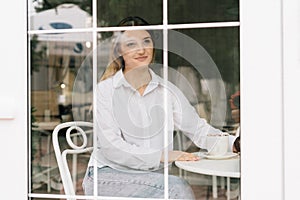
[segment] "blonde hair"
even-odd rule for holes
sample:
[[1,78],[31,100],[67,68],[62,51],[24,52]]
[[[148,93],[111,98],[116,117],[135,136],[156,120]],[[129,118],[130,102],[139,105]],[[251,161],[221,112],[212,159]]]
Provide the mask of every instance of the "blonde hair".
[[121,35],[119,35],[113,42],[110,55],[110,61],[105,71],[100,80],[101,81],[106,79],[112,76],[118,71],[124,67],[124,62],[123,58],[120,54],[119,48],[120,49],[119,39]]
[[[125,31],[123,31],[119,33],[121,34],[117,34],[117,36],[113,41],[110,56],[110,61],[107,67],[100,80],[101,81],[102,81],[114,75],[116,72],[125,67],[125,63],[123,58],[121,54],[120,53],[120,38],[122,34]],[[137,26],[150,25],[145,20],[139,17],[135,16],[131,16],[126,18],[125,18],[118,23],[118,26]],[[153,34],[151,31],[147,31],[151,35],[151,39]],[[153,50],[153,55],[152,62],[154,58],[154,48]],[[154,43],[153,39],[152,40]]]

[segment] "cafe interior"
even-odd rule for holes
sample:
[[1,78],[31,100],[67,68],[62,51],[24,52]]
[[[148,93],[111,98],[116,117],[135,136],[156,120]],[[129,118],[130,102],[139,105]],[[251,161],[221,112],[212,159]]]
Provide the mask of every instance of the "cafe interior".
[[[53,134],[55,127],[63,123],[81,121],[92,123],[94,118],[93,101],[93,89],[101,77],[109,61],[110,49],[114,34],[113,27],[122,16],[131,15],[140,15],[150,20],[153,26],[162,24],[162,13],[155,7],[162,7],[161,1],[156,0],[152,2],[148,1],[140,5],[135,5],[133,0],[126,4],[121,1],[119,7],[114,10],[116,6],[114,2],[99,1],[97,26],[105,28],[96,29],[96,34],[91,30],[93,18],[89,1],[80,4],[72,3],[53,4],[50,8],[45,4],[35,1],[30,12],[30,90],[31,124],[30,143],[31,151],[30,170],[31,168],[30,189],[31,194],[66,194],[62,176],[53,145]],[[240,100],[239,95],[240,86],[239,77],[240,73],[239,50],[239,23],[226,27],[204,27],[200,23],[239,22],[238,0],[226,0],[221,3],[197,1],[181,1],[180,5],[194,13],[194,17],[187,11],[179,12],[179,5],[169,6],[169,22],[179,25],[173,30],[175,35],[179,33],[191,39],[201,48],[202,55],[196,55],[190,60],[184,56],[185,54],[179,51],[168,51],[168,80],[181,89],[191,104],[202,118],[215,127],[234,136],[238,134],[240,122],[239,109]],[[238,175],[228,176],[213,175],[208,173],[198,173],[178,167],[179,165],[172,163],[169,168],[169,173],[186,179],[191,186],[197,199],[239,199],[239,167],[236,171]],[[83,195],[82,184],[90,154],[86,152],[77,156],[72,155],[67,157],[67,162],[73,178],[76,195]],[[202,151],[194,143],[179,130],[174,130],[174,149],[190,152],[197,152]],[[155,62],[161,64],[152,66],[155,72],[163,76],[164,53],[162,48],[157,47]],[[68,148],[67,131],[63,130],[59,133],[58,140],[62,148]],[[208,74],[199,72],[198,64],[217,69],[217,74]],[[156,30],[156,44],[162,44],[164,39],[162,30]],[[94,146],[94,135],[92,131],[87,134],[87,146]],[[217,14],[213,15],[208,12],[196,13],[195,7],[202,10],[215,8]],[[73,141],[80,146],[83,140],[81,135],[74,134]],[[111,13],[100,10],[104,8],[115,11]],[[153,12],[145,12],[146,7],[151,8]],[[199,23],[196,25],[185,26],[190,23]],[[229,159],[239,161],[237,156]],[[38,196],[33,199],[44,199]],[[173,35],[170,30],[169,36]]]

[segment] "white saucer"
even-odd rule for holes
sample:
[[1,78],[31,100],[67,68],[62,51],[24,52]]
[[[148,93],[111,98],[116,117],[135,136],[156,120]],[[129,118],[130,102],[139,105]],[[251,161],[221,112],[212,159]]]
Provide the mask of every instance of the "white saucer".
[[214,160],[221,159],[227,159],[232,158],[238,156],[238,155],[237,153],[229,152],[223,155],[210,155],[204,154],[203,156],[208,159],[216,159]]

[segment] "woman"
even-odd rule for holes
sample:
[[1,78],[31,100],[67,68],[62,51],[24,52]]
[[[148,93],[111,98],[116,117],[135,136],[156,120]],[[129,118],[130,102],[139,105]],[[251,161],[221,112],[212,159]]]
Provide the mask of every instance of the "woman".
[[[181,130],[199,147],[205,148],[205,138],[208,132],[221,134],[221,132],[207,124],[205,120],[201,119],[180,90],[170,83],[165,84],[164,80],[154,73],[149,67],[154,58],[154,44],[151,31],[141,30],[122,31],[116,38],[113,45],[112,60],[97,87],[97,108],[98,148],[93,152],[83,184],[85,195],[93,195],[93,187],[94,163],[97,163],[98,195],[105,196],[164,198],[164,175],[158,171],[164,164],[164,132],[168,130],[168,159],[170,163],[177,160],[186,161],[197,161],[199,157],[189,152],[173,151],[172,141],[174,126]],[[189,185],[181,178],[169,175],[169,198],[176,199],[194,199],[193,193]],[[120,22],[118,26],[136,26],[149,25],[146,21],[138,17],[128,17]],[[163,103],[166,97],[168,99],[167,104]]]

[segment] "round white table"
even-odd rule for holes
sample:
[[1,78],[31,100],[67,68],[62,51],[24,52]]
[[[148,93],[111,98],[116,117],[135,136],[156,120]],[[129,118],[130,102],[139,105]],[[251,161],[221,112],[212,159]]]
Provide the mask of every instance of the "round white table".
[[217,176],[226,177],[227,177],[227,199],[229,200],[230,198],[230,178],[240,178],[240,157],[236,156],[232,158],[226,159],[215,159],[215,160],[202,157],[200,153],[201,160],[197,161],[176,161],[175,164],[178,167],[182,169],[190,172],[208,175],[212,175],[213,179],[212,184],[213,182],[213,198],[217,198]]

